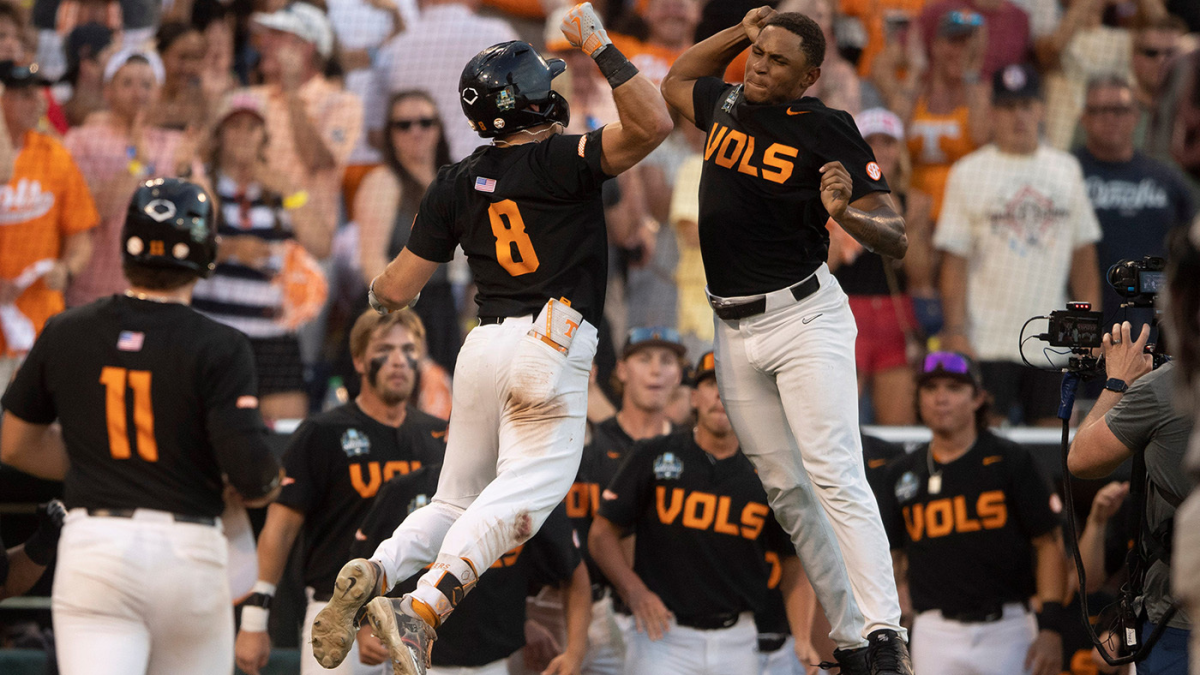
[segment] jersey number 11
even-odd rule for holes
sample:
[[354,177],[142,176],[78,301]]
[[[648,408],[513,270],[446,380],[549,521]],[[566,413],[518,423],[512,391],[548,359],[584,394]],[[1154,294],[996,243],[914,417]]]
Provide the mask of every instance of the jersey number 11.
[[145,461],[154,462],[158,459],[154,428],[154,416],[151,403],[151,372],[114,367],[103,367],[99,382],[106,387],[106,420],[111,455],[116,459],[127,459],[131,457],[130,437],[128,432],[126,398],[126,389],[132,389],[134,393],[133,419],[136,430],[137,454]]

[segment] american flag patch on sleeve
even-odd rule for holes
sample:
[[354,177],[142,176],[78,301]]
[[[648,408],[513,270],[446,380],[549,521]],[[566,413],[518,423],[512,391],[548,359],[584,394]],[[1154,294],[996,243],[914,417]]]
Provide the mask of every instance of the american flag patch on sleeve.
[[143,332],[126,331],[121,331],[117,343],[117,349],[121,351],[132,352],[137,352],[141,350],[143,346],[145,337]]
[[474,189],[478,191],[488,193],[493,193],[495,190],[497,181],[493,179],[481,177],[476,178]]

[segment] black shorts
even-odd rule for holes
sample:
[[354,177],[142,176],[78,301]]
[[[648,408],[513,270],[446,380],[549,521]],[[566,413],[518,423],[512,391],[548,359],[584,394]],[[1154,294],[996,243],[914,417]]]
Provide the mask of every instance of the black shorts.
[[280,337],[270,338],[251,338],[250,341],[255,359],[259,396],[288,392],[305,391],[304,371],[298,338],[293,334]]
[[980,362],[980,369],[985,390],[992,395],[992,410],[995,414],[1007,418],[1014,424],[1033,424],[1042,419],[1056,417],[1061,396],[1062,374],[1055,372],[1048,372],[1017,363],[1005,361]]

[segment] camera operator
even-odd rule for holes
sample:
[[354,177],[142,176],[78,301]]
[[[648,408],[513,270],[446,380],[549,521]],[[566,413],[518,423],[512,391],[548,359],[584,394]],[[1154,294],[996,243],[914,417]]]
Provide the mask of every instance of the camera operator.
[[[1069,452],[1068,469],[1079,478],[1098,479],[1109,475],[1137,452],[1144,453],[1147,477],[1143,552],[1152,559],[1145,575],[1142,600],[1148,620],[1141,631],[1143,642],[1171,606],[1169,556],[1174,511],[1191,489],[1181,465],[1192,428],[1192,419],[1174,407],[1174,366],[1170,362],[1154,370],[1152,357],[1144,349],[1149,338],[1150,326],[1144,326],[1135,341],[1129,321],[1121,323],[1103,336],[1102,349],[1108,380],[1094,407],[1080,426]],[[1176,613],[1149,656],[1137,665],[1137,675],[1186,675],[1188,670],[1187,645],[1191,621],[1181,612]]]

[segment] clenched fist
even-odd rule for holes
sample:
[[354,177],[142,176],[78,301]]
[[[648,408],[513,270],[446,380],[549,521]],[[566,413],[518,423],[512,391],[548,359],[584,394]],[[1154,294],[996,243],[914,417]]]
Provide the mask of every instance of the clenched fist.
[[594,58],[599,51],[612,43],[595,11],[590,2],[585,2],[574,7],[565,15],[560,29],[570,44],[580,49],[586,54]]

